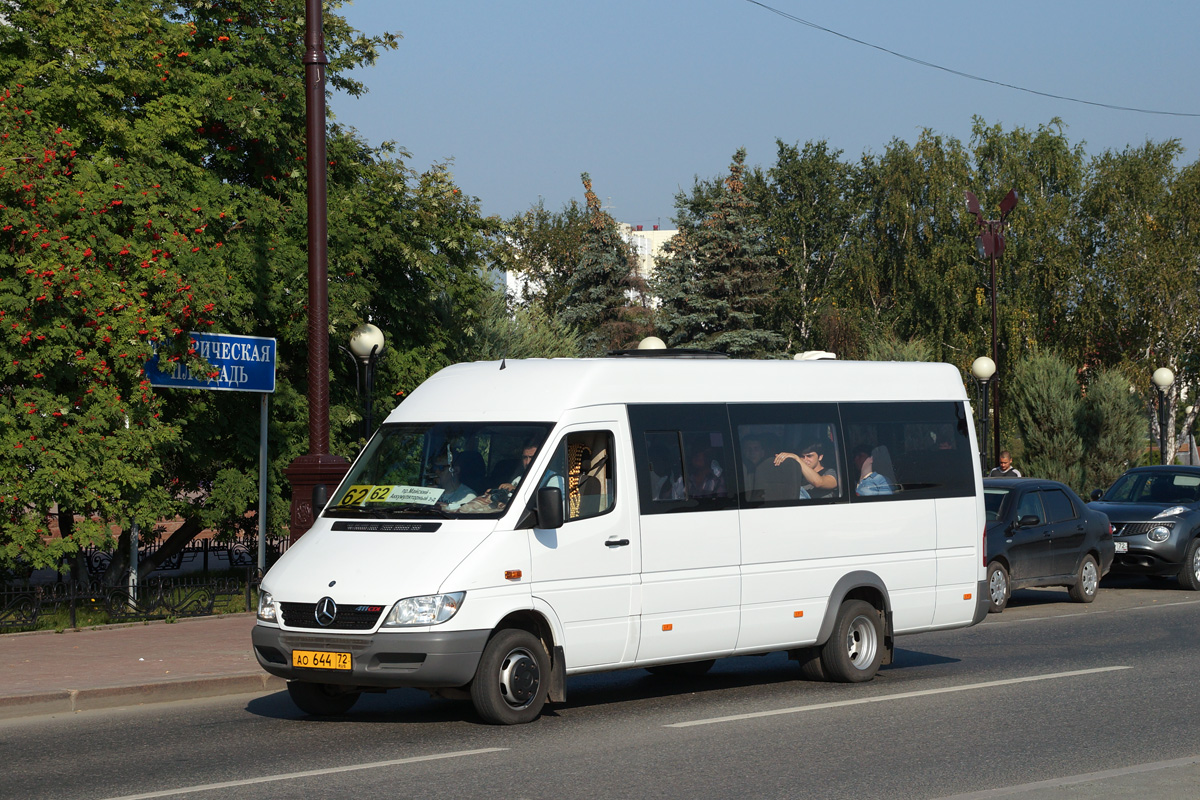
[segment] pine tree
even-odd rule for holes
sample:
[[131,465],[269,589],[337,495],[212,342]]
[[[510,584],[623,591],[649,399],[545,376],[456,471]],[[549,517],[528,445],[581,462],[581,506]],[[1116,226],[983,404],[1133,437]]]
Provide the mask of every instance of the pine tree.
[[1006,395],[1011,399],[1010,408],[1015,410],[1018,434],[1022,443],[1019,465],[1024,475],[1058,480],[1082,492],[1083,472],[1083,446],[1079,433],[1079,423],[1082,401],[1074,369],[1057,355],[1035,354],[1016,362]]
[[702,215],[689,211],[693,203],[681,193],[677,197],[679,234],[664,246],[664,255],[658,259],[651,291],[662,302],[657,315],[657,328],[669,346],[687,346],[727,353],[732,356],[754,358],[776,353],[783,345],[784,338],[764,325],[764,316],[772,306],[772,292],[779,282],[781,270],[769,247],[764,224],[755,204],[745,193],[745,149],[737,150],[722,189],[714,192],[697,187],[692,196],[712,205]]
[[581,244],[579,261],[568,280],[568,291],[562,316],[563,322],[582,331],[584,355],[601,355],[608,350],[632,346],[638,338],[637,324],[631,324],[626,310],[630,304],[627,293],[636,288],[635,258],[631,246],[622,235],[615,220],[601,208],[598,196],[594,193],[588,172],[580,175],[584,186],[588,221]]

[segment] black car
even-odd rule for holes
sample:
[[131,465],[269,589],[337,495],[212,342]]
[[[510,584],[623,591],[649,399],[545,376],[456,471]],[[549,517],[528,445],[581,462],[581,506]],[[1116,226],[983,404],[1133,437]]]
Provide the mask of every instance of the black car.
[[1113,524],[1116,547],[1112,573],[1138,574],[1154,577],[1177,575],[1180,585],[1189,590],[1200,591],[1200,467],[1172,466],[1135,467],[1124,473],[1107,491],[1094,491],[1090,507],[1107,515]]
[[1072,600],[1088,603],[1094,601],[1100,578],[1108,572],[1115,555],[1110,523],[1106,516],[1083,502],[1068,486],[1056,481],[1030,478],[1012,479],[995,478],[983,480],[986,511],[986,556],[990,612],[997,613],[1004,609],[1014,589],[1032,586],[1066,585]]

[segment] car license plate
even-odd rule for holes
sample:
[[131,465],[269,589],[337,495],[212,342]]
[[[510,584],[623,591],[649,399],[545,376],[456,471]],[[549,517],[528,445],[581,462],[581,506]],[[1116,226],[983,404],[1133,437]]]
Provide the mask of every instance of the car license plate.
[[1116,553],[1128,553],[1128,542],[1124,541],[1115,541],[1114,544]]
[[351,653],[345,653],[295,650],[292,653],[292,666],[297,667],[336,670],[350,670],[352,665]]

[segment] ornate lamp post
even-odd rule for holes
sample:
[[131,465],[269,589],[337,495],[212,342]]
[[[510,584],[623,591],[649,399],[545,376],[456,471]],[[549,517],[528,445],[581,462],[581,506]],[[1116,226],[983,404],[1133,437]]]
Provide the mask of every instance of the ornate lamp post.
[[325,71],[328,61],[324,51],[322,0],[305,0],[305,52],[303,58],[305,72],[306,102],[308,244],[308,322],[307,329],[308,359],[307,367],[309,452],[297,458],[284,470],[293,491],[289,526],[292,542],[308,530],[327,500],[328,493],[347,472],[350,464],[341,457],[329,453],[329,360],[327,246],[327,201]]
[[985,475],[989,468],[988,439],[989,412],[988,401],[988,387],[996,372],[996,365],[993,359],[982,355],[971,364],[971,372],[979,387],[982,400],[981,416],[982,420],[981,453],[983,471]]
[[349,342],[349,352],[355,357],[356,379],[356,388],[359,384],[358,363],[364,366],[364,390],[360,393],[364,407],[364,418],[363,439],[369,439],[373,430],[372,412],[373,398],[373,382],[377,360],[385,345],[385,338],[381,330],[371,323],[364,323],[353,329]]
[[[988,257],[990,262],[991,341],[991,361],[998,365],[996,264],[1005,249],[1004,228],[1008,216],[1019,200],[1015,190],[1011,190],[1000,203],[1001,217],[996,220],[984,220],[978,198],[970,191],[965,192],[969,212],[975,215],[980,232],[976,242],[981,255]],[[1000,450],[1000,396],[998,383],[993,384],[995,396],[994,409],[994,448],[997,454]]]
[[1158,398],[1159,445],[1160,453],[1160,464],[1167,464],[1166,446],[1168,411],[1168,405],[1167,392],[1173,383],[1175,375],[1169,368],[1162,367],[1155,370],[1151,377],[1153,384],[1157,390]]

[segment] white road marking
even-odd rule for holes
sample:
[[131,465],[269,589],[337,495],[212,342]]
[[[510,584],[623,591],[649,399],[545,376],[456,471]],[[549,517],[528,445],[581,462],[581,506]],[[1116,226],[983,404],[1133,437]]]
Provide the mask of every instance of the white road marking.
[[681,728],[737,721],[771,716],[897,700],[982,689],[1039,681],[1096,674],[1129,669],[1131,666],[1111,666],[1106,667],[1055,673],[933,689],[870,697],[787,708],[690,721],[665,725],[664,727]]
[[940,800],[985,800],[1022,794],[1042,789],[1069,786],[1099,781],[1136,774],[1191,766],[1200,763],[1200,755],[1189,757],[1119,768],[1036,782],[945,797]]
[[269,783],[294,779],[389,767],[443,759],[500,752],[509,748],[487,748],[481,749],[412,757],[400,759],[274,775],[235,781],[207,784],[111,798],[106,800],[146,800],[150,798],[160,798],[244,786]]

